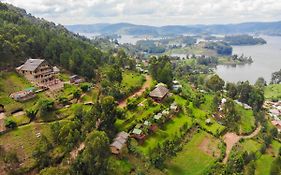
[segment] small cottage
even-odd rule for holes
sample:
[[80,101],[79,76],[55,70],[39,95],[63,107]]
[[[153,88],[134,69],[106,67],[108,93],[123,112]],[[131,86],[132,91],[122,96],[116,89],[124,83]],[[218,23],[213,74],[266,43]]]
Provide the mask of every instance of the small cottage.
[[164,86],[161,85],[157,87],[152,91],[151,91],[149,95],[154,101],[158,102],[162,102],[168,94],[169,92],[169,90]]
[[79,84],[79,83],[83,83],[84,81],[84,79],[79,77],[78,75],[74,75],[70,76],[70,83]]
[[113,154],[120,154],[122,150],[122,147],[123,149],[126,145],[129,135],[129,134],[123,131],[119,133],[118,133],[112,144],[110,144],[110,149]]
[[141,141],[145,139],[145,135],[141,129],[139,129],[135,128],[132,132],[132,137],[136,138],[137,140]]

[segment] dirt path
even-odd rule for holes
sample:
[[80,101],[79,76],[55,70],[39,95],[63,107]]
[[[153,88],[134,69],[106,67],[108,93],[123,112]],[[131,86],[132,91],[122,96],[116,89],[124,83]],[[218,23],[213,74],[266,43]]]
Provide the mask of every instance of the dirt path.
[[5,123],[5,117],[6,119],[5,113],[0,113],[0,133],[6,130]]
[[229,158],[230,153],[234,145],[239,142],[240,139],[249,139],[254,137],[259,133],[261,129],[261,125],[259,125],[254,132],[247,136],[240,136],[235,133],[226,133],[223,137],[223,139],[226,144],[226,153],[225,157],[223,161],[223,163],[227,163],[228,158]]
[[78,146],[80,147],[77,147],[70,152],[70,158],[71,160],[75,160],[77,157],[80,151],[82,151],[85,147],[85,143],[83,142]]
[[149,88],[150,88],[152,81],[152,77],[150,75],[146,75],[146,81],[141,88],[131,95],[125,99],[119,102],[118,107],[123,108],[127,106],[127,99],[137,96],[141,96],[146,89]]

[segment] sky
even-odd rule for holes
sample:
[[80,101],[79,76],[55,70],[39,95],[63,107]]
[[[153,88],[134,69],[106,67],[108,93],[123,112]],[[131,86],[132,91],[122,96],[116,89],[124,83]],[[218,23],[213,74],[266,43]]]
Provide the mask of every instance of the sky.
[[29,13],[38,17],[46,19],[63,25],[76,24],[110,23],[127,22],[137,24],[143,24],[156,26],[171,25],[205,24],[222,24],[248,22],[263,21],[276,21],[281,20],[281,0],[1,0],[2,2],[6,2],[25,9]]

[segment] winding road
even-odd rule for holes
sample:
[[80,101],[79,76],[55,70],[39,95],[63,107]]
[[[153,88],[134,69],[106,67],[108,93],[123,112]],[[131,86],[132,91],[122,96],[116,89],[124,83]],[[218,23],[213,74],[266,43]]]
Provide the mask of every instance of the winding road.
[[150,88],[150,87],[152,83],[152,77],[150,75],[146,75],[146,80],[142,87],[138,90],[128,97],[119,102],[118,107],[123,108],[127,106],[127,100],[130,98],[138,96],[141,96],[146,89],[149,88]]
[[261,129],[261,125],[259,124],[255,131],[250,134],[251,135],[244,136],[240,136],[235,133],[226,133],[223,137],[223,139],[226,144],[226,153],[225,157],[223,161],[223,163],[227,163],[229,156],[234,145],[239,142],[240,139],[249,139],[254,137],[259,133]]

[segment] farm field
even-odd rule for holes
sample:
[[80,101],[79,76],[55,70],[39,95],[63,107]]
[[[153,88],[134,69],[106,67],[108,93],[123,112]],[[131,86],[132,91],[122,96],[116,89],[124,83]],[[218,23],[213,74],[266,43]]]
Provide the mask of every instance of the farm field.
[[176,157],[173,158],[169,161],[167,163],[168,170],[168,174],[173,175],[188,175],[190,174],[195,175],[199,175],[204,173],[213,164],[220,155],[221,153],[219,148],[220,142],[220,141],[211,135],[203,131],[199,131],[201,132],[195,134],[189,142],[184,145],[182,151],[179,152]]

